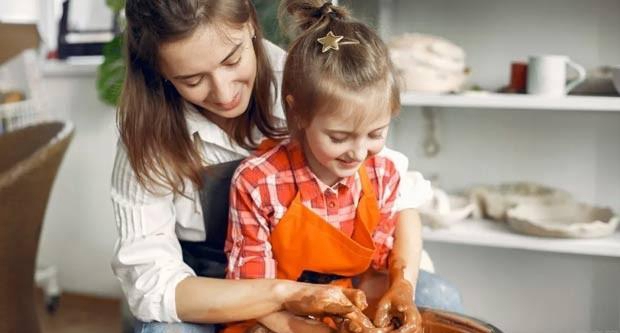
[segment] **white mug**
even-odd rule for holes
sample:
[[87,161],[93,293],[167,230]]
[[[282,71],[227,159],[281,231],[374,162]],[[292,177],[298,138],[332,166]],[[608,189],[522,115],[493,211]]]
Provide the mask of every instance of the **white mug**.
[[[586,78],[586,73],[584,67],[570,60],[569,57],[561,55],[542,55],[538,56],[529,56],[527,75],[527,93],[531,94],[551,96],[564,96]],[[566,83],[567,65],[572,67],[576,70],[578,77]]]

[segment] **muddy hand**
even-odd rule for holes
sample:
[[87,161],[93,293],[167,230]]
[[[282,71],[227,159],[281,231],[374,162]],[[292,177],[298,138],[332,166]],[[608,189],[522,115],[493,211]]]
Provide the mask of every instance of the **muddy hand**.
[[375,316],[374,323],[377,327],[386,327],[393,325],[397,328],[394,332],[403,333],[421,332],[421,317],[413,301],[413,289],[411,283],[404,278],[404,263],[397,259],[391,262],[390,267],[390,287],[378,304]]
[[356,308],[356,310],[339,318],[334,317],[334,319],[338,325],[338,333],[383,333],[392,331],[393,326],[382,328],[377,328],[367,316],[360,310]]
[[307,289],[297,295],[290,300],[284,303],[284,308],[288,311],[296,315],[305,316],[318,316],[331,315],[342,316],[352,312],[357,309],[361,312],[367,305],[366,299],[363,291],[352,289],[347,289],[335,286],[318,286],[309,284]]

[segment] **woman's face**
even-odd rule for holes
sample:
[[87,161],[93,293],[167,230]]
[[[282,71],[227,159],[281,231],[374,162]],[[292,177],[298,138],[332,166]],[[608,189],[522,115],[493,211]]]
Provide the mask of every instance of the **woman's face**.
[[186,38],[166,43],[160,46],[159,55],[159,63],[163,76],[172,83],[179,93],[185,100],[218,116],[227,119],[234,118],[244,113],[247,108],[252,92],[257,70],[256,57],[252,41],[254,30],[249,23],[238,29],[224,24],[211,24],[198,27],[194,33]]

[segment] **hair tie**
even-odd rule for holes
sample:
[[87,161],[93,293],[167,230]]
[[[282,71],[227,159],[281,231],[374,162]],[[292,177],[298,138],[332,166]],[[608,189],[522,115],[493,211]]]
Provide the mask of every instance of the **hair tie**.
[[328,1],[318,8],[314,7],[315,9],[314,14],[311,16],[318,19],[320,19],[329,15],[330,15],[335,18],[341,18],[341,15],[333,9],[333,5],[331,1]]
[[319,9],[319,12],[321,16],[325,16],[333,12],[332,6],[332,2],[330,1],[328,1],[322,5]]

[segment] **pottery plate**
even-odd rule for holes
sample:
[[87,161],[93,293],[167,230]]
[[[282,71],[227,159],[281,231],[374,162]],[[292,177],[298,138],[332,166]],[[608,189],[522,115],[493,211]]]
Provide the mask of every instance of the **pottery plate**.
[[447,195],[449,206],[440,208],[435,205],[433,206],[428,205],[419,208],[421,218],[424,225],[427,225],[434,229],[441,228],[446,228],[451,226],[456,223],[464,220],[471,215],[474,210],[475,206],[467,197],[452,195]]
[[581,203],[570,203],[542,204],[540,203],[520,204],[508,210],[507,217],[509,226],[516,231],[525,234],[546,237],[575,238],[588,238],[603,237],[614,233],[619,223],[619,218],[609,208],[597,207]]

